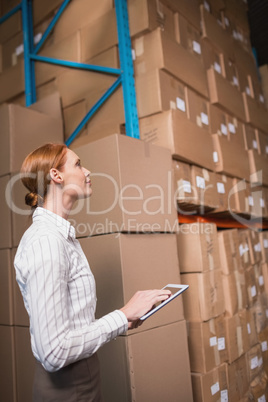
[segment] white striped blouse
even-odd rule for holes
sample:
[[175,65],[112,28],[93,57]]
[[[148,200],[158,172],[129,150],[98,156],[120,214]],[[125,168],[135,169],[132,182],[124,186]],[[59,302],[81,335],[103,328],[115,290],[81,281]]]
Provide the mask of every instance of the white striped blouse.
[[102,345],[127,331],[128,325],[127,319],[123,312],[116,310],[104,316],[98,320],[95,319],[96,299],[96,290],[94,277],[79,242],[75,237],[75,229],[67,220],[43,208],[38,207],[33,214],[33,223],[23,236],[19,245],[14,261],[16,276],[30,320],[30,330],[32,351],[36,359],[41,362],[46,370],[52,372],[80,359],[88,357],[97,351]]

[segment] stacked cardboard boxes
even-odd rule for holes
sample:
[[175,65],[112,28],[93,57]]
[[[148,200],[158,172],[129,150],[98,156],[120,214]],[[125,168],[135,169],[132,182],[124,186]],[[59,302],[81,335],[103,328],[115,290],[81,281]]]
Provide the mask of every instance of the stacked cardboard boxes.
[[0,144],[1,159],[0,174],[1,196],[0,203],[1,207],[0,220],[1,224],[0,247],[0,275],[1,279],[0,306],[0,329],[2,341],[0,347],[1,362],[0,366],[1,378],[1,394],[3,399],[9,401],[22,401],[31,399],[34,364],[34,359],[31,351],[29,331],[29,321],[15,277],[13,261],[20,238],[31,222],[30,210],[23,204],[26,191],[20,181],[19,172],[23,160],[28,153],[44,143],[53,141],[62,142],[63,138],[63,129],[60,117],[59,96],[53,95],[49,100],[49,104],[53,111],[53,116],[45,107],[41,113],[42,105],[35,105],[36,110],[40,107],[40,111],[31,109],[12,104],[0,106],[1,123]]
[[[75,228],[96,280],[98,304],[96,314],[97,318],[125,304],[137,290],[161,288],[168,283],[180,283],[180,275],[175,234],[178,224],[175,204],[170,197],[173,193],[173,183],[170,152],[166,149],[118,134],[114,134],[74,149],[81,159],[92,171],[92,182],[93,194],[90,199],[78,203],[70,219]],[[113,401],[147,400],[152,399],[160,402],[168,395],[171,400],[176,400],[180,394],[186,400],[192,400],[192,394],[186,324],[183,311],[182,299],[180,298],[158,314],[145,321],[141,327],[128,333],[100,349],[102,385],[104,398]],[[166,364],[167,374],[163,373],[163,366],[156,363],[161,353]],[[169,376],[171,367],[173,374]]]
[[[105,395],[112,394],[115,401],[179,399],[191,400],[185,317],[188,321],[189,347],[194,399],[204,401],[228,400],[241,400],[246,395],[261,398],[264,392],[265,377],[260,364],[250,371],[248,362],[261,360],[260,345],[262,350],[263,367],[267,369],[266,334],[266,304],[265,295],[268,291],[267,238],[265,231],[260,236],[260,244],[246,232],[228,231],[217,234],[215,225],[182,225],[176,240],[177,221],[176,210],[181,214],[230,215],[246,226],[248,215],[259,218],[268,217],[267,141],[268,136],[267,113],[254,59],[251,53],[245,1],[218,0],[212,2],[197,0],[129,0],[128,5],[140,129],[142,142],[125,137],[122,88],[118,89],[91,120],[71,146],[92,171],[94,193],[89,203],[78,204],[71,218],[97,280],[99,305],[97,316],[123,305],[135,290],[163,286],[169,281],[183,281],[191,284],[184,298],[184,314],[180,300],[137,330],[119,338],[101,350],[103,390]],[[4,160],[10,154],[9,168],[0,173],[4,189],[17,172],[26,153],[40,144],[34,138],[60,142],[61,127],[56,123],[44,134],[39,128],[45,121],[44,109],[55,116],[54,102],[47,101],[49,96],[59,92],[64,123],[64,140],[68,138],[87,112],[114,81],[114,77],[92,72],[71,70],[53,65],[36,63],[37,97],[41,106],[33,105],[34,110],[23,110],[23,120],[30,111],[29,121],[40,119],[34,129],[19,133],[22,141],[4,142]],[[40,53],[45,56],[118,68],[119,62],[115,8],[112,0],[74,0],[68,5]],[[0,26],[1,59],[0,78],[0,103],[11,102],[12,106],[2,106],[3,116],[20,111],[25,102],[21,16],[19,12]],[[24,218],[6,208],[1,218],[7,230],[6,235],[0,234],[5,261],[9,261],[27,224]],[[62,1],[33,0],[34,34],[37,43]],[[27,326],[15,302],[16,293],[5,297],[17,318],[13,321],[3,321],[3,334],[9,342],[9,355],[20,349],[15,344],[17,325]],[[9,366],[14,378],[17,372],[17,396],[24,380],[19,369],[23,356],[19,355],[16,365]],[[166,371],[154,362],[160,351],[169,358]],[[13,187],[15,204],[22,208],[20,188]],[[5,284],[13,280],[5,262],[2,272]],[[171,363],[177,376],[165,376],[165,387],[159,380],[164,371],[170,373]],[[15,3],[1,0],[2,16]],[[118,363],[117,371],[106,364]],[[151,374],[149,384],[144,380],[150,370]],[[17,130],[25,126],[18,119]],[[179,263],[175,256],[178,243]],[[162,342],[163,337],[169,338],[168,344]],[[201,338],[202,348],[197,346]]]

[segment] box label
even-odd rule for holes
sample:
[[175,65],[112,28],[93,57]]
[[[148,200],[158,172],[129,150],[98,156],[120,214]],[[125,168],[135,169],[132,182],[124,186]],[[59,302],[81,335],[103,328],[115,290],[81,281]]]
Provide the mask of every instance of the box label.
[[253,147],[254,149],[258,149],[258,145],[256,140],[253,140]]
[[251,92],[249,87],[247,85],[246,87],[246,91],[247,95],[251,96]]
[[210,341],[210,347],[215,347],[213,346],[217,345],[217,337],[215,336],[216,337],[211,337],[209,341]]
[[254,201],[252,196],[248,196],[248,200],[249,206],[254,206]]
[[251,370],[253,370],[258,367],[258,356],[256,356],[252,358],[250,362],[250,366]]
[[259,96],[259,99],[262,104],[263,103],[265,102],[264,97],[261,93]]
[[197,176],[196,177],[196,184],[198,188],[205,189],[205,179],[203,177]]
[[266,144],[265,151],[267,155],[268,153],[268,146]]
[[219,73],[220,74],[222,74],[222,70],[220,64],[218,62],[214,62],[214,67],[215,71]]
[[218,348],[219,352],[221,350],[225,350],[225,337],[220,337],[222,338],[218,338]]
[[226,389],[227,390],[222,390],[221,393],[221,402],[228,402],[228,390]]
[[263,199],[261,197],[260,201],[260,205],[262,209],[263,208],[265,207],[265,203]]
[[267,341],[263,341],[261,344],[262,351],[264,352],[268,350]]
[[233,76],[233,84],[238,87],[239,85],[238,78],[235,76]]
[[263,239],[264,248],[268,248],[268,239]]
[[225,188],[224,183],[218,182],[217,183],[217,189],[218,193],[223,194],[225,193]]
[[214,395],[218,392],[219,392],[220,389],[219,382],[217,382],[211,386],[211,394]]
[[201,54],[201,47],[199,43],[195,41],[193,41],[193,48],[194,52],[198,53],[196,54]]
[[204,2],[204,6],[207,11],[210,12],[210,7],[209,3],[205,0]]
[[213,153],[213,159],[214,163],[217,163],[218,161],[218,153],[219,152],[215,151]]
[[258,367],[262,367],[263,363],[263,359],[261,356],[258,360]]
[[257,401],[260,402],[266,402],[266,400],[265,395],[261,395],[263,396],[259,397]]
[[261,252],[261,246],[260,242],[256,244],[255,243],[254,248],[255,252]]
[[182,99],[178,97],[176,99],[176,105],[178,109],[184,112],[186,111],[185,101]]
[[257,295],[256,288],[255,284],[254,286],[251,287],[251,296],[254,297]]
[[251,334],[251,328],[249,323],[247,323],[247,328],[248,334]]
[[209,125],[209,121],[208,116],[206,113],[202,112],[201,113],[201,122],[206,125]]
[[235,125],[231,123],[228,123],[229,131],[233,134],[237,133],[236,132]]
[[189,193],[191,193],[191,183],[189,181],[183,180],[183,186],[184,192]]
[[228,135],[227,126],[226,125],[222,123],[221,126],[221,132],[222,134],[227,136]]

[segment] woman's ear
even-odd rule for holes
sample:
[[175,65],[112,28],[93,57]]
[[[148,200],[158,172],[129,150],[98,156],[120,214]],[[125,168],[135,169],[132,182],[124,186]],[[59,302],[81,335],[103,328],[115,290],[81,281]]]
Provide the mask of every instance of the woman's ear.
[[51,180],[52,180],[56,183],[61,184],[63,181],[62,175],[61,174],[57,169],[53,168],[51,168],[49,173],[50,173]]

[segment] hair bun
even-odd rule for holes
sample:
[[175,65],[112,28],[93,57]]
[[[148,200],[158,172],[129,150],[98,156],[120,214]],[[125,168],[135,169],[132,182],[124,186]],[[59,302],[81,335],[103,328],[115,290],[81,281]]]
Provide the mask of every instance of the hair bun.
[[29,192],[31,193],[27,193],[25,197],[25,203],[33,208],[36,208],[38,204],[38,194],[33,192]]

